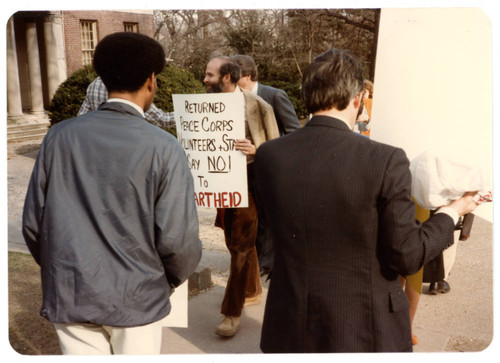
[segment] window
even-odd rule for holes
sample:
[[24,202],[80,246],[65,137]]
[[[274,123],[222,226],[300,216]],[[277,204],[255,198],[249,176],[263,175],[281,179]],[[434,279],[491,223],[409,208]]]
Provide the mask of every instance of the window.
[[92,64],[93,57],[95,49],[97,42],[97,21],[81,21],[81,30],[82,52],[82,57],[83,65],[88,65]]
[[137,33],[138,31],[138,23],[124,23],[124,31],[127,32],[132,32]]

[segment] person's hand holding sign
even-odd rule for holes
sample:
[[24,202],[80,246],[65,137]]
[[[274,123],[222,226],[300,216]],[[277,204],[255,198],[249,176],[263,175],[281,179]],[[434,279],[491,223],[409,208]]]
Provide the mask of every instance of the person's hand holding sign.
[[246,139],[240,139],[235,141],[235,149],[240,151],[245,155],[255,155],[256,153],[256,145],[252,144],[250,140]]

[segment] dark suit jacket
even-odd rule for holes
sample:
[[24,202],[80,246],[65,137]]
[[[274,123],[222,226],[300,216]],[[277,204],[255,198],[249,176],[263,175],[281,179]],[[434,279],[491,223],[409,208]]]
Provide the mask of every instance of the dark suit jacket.
[[375,142],[350,131],[344,122],[330,117],[316,116],[311,119],[305,127],[281,138],[267,142],[258,149],[255,164],[256,186],[259,202],[275,242],[275,261],[267,300],[260,348],[265,352],[335,352],[412,351],[411,332],[408,308],[409,304],[398,277],[414,273],[426,262],[453,243],[454,220],[444,213],[436,214],[422,225],[415,220],[415,206],[411,199],[411,178],[408,159],[401,149]]
[[295,112],[294,108],[285,91],[269,86],[258,83],[257,94],[273,107],[279,130],[281,136],[300,128],[300,124]]

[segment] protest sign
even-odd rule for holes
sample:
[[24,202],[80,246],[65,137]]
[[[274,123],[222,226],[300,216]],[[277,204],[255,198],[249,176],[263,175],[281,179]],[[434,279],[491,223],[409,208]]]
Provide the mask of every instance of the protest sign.
[[195,94],[182,95],[174,93],[173,100],[178,139],[185,151],[194,181],[196,202],[199,207],[218,208],[235,208],[248,206],[248,193],[246,163],[246,156],[235,148],[234,141],[245,138],[244,97],[240,91],[233,93]]

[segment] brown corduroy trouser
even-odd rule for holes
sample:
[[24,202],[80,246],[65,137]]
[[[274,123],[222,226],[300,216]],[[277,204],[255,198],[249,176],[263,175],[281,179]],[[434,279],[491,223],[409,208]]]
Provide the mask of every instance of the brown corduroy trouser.
[[224,215],[224,229],[226,245],[231,255],[230,275],[227,284],[221,309],[221,313],[228,316],[233,316],[237,317],[241,316],[245,298],[260,295],[262,291],[257,253],[255,244],[258,226],[257,210],[253,196],[249,192],[249,206],[245,208],[226,209]]

